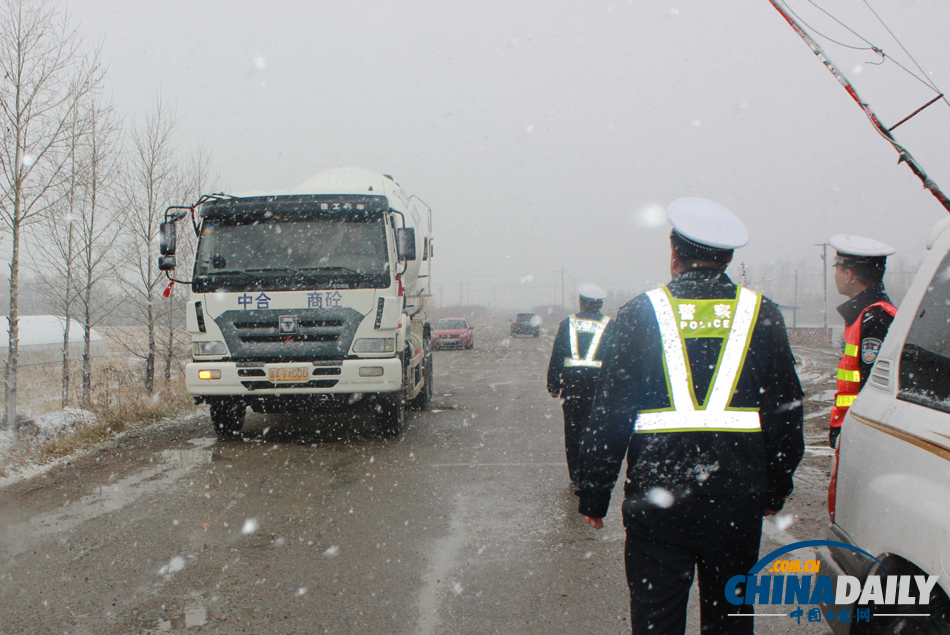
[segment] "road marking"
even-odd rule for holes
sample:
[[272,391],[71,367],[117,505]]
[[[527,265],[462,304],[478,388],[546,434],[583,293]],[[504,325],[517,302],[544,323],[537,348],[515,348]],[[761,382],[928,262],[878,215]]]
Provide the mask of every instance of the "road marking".
[[562,467],[565,463],[555,462],[549,462],[533,463],[524,462],[520,463],[452,463],[430,464],[427,467],[535,467],[539,466],[544,467],[552,467],[550,466]]
[[[438,609],[443,605],[442,598],[450,586],[449,576],[457,566],[459,553],[468,536],[467,528],[462,520],[466,506],[464,497],[460,495],[456,499],[456,504],[453,511],[448,532],[445,536],[436,542],[431,567],[424,579],[418,602],[419,617],[417,635],[430,635],[438,631],[441,621]],[[456,590],[462,586],[456,586]]]

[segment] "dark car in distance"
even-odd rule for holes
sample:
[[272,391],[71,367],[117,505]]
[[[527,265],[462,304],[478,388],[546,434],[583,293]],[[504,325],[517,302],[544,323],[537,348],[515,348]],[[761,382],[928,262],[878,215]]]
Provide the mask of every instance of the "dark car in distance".
[[519,313],[511,321],[510,331],[511,335],[516,336],[524,335],[527,336],[539,337],[541,332],[541,321],[539,316],[534,313]]
[[474,349],[474,327],[470,326],[464,318],[445,318],[438,321],[432,330],[431,341],[433,347],[438,349],[449,348],[458,348],[469,350]]

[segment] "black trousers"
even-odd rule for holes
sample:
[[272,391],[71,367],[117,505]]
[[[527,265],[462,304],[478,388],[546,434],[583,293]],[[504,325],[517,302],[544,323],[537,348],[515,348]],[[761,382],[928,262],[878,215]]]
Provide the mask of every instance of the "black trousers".
[[625,501],[624,520],[627,530],[625,565],[631,600],[631,622],[634,635],[683,635],[686,631],[688,596],[696,570],[698,574],[701,608],[701,634],[706,635],[753,635],[753,617],[728,617],[730,613],[752,613],[753,605],[734,606],[725,599],[726,582],[735,575],[744,575],[758,560],[762,522],[762,505],[755,499],[687,497],[664,509],[646,501],[637,502]]
[[582,436],[589,423],[593,402],[593,389],[582,392],[572,393],[565,390],[562,396],[564,400],[562,407],[564,418],[565,449],[570,478],[573,483],[577,483],[578,455]]

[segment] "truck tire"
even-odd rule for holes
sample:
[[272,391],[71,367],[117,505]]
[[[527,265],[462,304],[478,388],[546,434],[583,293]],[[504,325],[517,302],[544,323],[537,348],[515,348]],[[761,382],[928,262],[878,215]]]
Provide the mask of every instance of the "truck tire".
[[433,394],[432,385],[432,378],[433,374],[432,359],[431,355],[425,358],[423,371],[424,381],[424,385],[416,397],[410,403],[410,407],[414,410],[425,410],[429,403]]
[[243,402],[227,401],[218,401],[210,404],[210,415],[214,431],[220,438],[232,438],[238,435],[243,427],[245,421],[246,411],[246,406]]
[[402,391],[395,393],[389,393],[380,395],[375,406],[377,427],[381,435],[385,438],[393,438],[399,436],[402,430],[405,416],[405,410],[402,397]]

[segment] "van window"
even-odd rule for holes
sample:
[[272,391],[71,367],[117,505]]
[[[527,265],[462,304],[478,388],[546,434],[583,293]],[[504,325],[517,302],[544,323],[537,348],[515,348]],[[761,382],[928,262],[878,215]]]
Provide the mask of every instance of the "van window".
[[950,254],[940,265],[918,308],[901,355],[898,398],[942,411],[950,412]]

